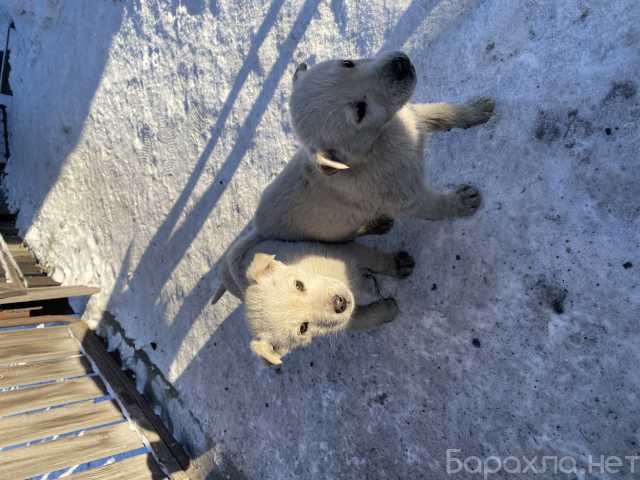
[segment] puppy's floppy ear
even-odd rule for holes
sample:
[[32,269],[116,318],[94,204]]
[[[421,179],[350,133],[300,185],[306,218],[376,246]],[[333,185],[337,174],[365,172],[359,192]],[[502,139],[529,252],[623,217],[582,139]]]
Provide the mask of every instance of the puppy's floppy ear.
[[349,166],[343,163],[331,158],[325,153],[321,151],[316,151],[314,155],[314,159],[317,165],[324,174],[328,175],[332,175],[342,170],[346,170],[350,168]]
[[280,356],[274,352],[273,346],[265,340],[259,339],[261,340],[252,340],[250,343],[250,348],[256,355],[272,365],[281,365],[282,361]]
[[308,68],[307,64],[303,62],[298,65],[295,70],[293,78],[293,82],[295,82],[300,78],[305,75]]
[[275,263],[275,256],[262,253],[256,253],[252,261],[247,270],[246,274],[248,279],[254,282],[258,282],[258,280],[272,268],[274,267]]

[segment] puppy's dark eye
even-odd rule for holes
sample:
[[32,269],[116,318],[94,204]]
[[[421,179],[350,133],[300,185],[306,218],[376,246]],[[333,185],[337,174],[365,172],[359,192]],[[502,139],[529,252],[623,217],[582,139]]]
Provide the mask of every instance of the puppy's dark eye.
[[308,322],[301,323],[299,331],[301,335],[307,332],[308,328]]
[[305,287],[302,281],[296,280],[295,285],[297,290],[301,291],[301,292],[305,290]]
[[355,66],[354,62],[350,60],[343,60],[342,63],[341,63],[344,68],[354,68]]
[[354,107],[356,112],[356,116],[357,124],[361,122],[365,116],[367,111],[367,104],[364,102],[357,102]]

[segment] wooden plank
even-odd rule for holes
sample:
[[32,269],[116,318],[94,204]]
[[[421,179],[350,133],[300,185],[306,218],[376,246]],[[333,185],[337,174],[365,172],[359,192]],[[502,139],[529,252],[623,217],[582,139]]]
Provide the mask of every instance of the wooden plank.
[[0,299],[11,298],[11,297],[22,296],[26,295],[27,292],[25,290],[13,289],[4,289],[0,290]]
[[65,378],[83,375],[92,373],[92,369],[90,364],[86,358],[80,356],[34,362],[29,364],[9,367],[7,366],[0,366],[0,388],[5,388],[18,385],[25,385],[34,384],[39,382],[59,380]]
[[140,395],[131,381],[122,371],[113,359],[106,351],[105,347],[94,333],[90,331],[83,322],[78,322],[69,327],[81,343],[87,355],[91,358],[103,377],[110,386],[129,414],[129,418],[137,429],[146,439],[159,463],[164,466],[167,471],[172,472],[170,478],[176,480],[187,480],[191,477],[198,478],[197,473],[188,470],[189,475],[184,471],[189,468],[190,462],[189,458],[161,421],[154,413],[147,401]]
[[64,298],[78,296],[85,296],[92,295],[99,292],[101,290],[95,287],[79,286],[55,286],[51,287],[31,288],[26,290],[26,295],[18,297],[13,297],[4,299],[0,299],[0,305],[5,305],[10,304]]
[[48,339],[52,340],[57,339],[72,338],[70,331],[67,326],[58,326],[54,327],[35,328],[6,332],[0,332],[0,351],[5,347],[16,345],[27,345],[34,341],[42,339]]
[[31,261],[17,261],[18,267],[24,276],[38,276],[45,275],[42,268],[40,268],[32,259]]
[[83,378],[52,384],[5,392],[0,392],[0,417],[66,403],[97,398],[106,394],[106,390],[99,379],[94,377],[83,377]]
[[15,479],[29,477],[69,467],[90,461],[126,452],[143,446],[137,434],[130,430],[130,426],[126,423],[88,432],[81,436],[61,438],[57,440],[24,448],[19,448],[4,452],[0,456],[0,470],[6,479]]
[[47,276],[33,276],[27,275],[23,273],[23,276],[29,289],[33,288],[42,287],[52,287],[61,285],[60,283],[55,281]]
[[21,308],[4,308],[0,307],[0,320],[18,318],[24,317],[28,317],[32,315],[34,311],[41,310],[44,308],[40,305],[35,306],[29,306]]
[[65,478],[71,480],[158,480],[168,478],[163,473],[151,455],[140,455],[107,465],[93,469],[77,473]]
[[[25,312],[29,313],[34,310],[42,310],[42,305],[37,307],[33,307],[15,310],[0,310],[0,328],[5,327],[9,327],[35,325],[57,322],[61,322],[68,324],[80,321],[78,317],[67,315],[51,315],[29,316],[25,316]],[[5,312],[6,313],[15,315],[4,317]],[[3,333],[1,329],[0,334]]]
[[28,363],[53,358],[66,357],[79,354],[80,350],[79,346],[76,340],[71,338],[61,338],[54,342],[47,338],[43,338],[24,345],[14,345],[0,349],[0,365],[4,365],[18,363]]
[[18,256],[27,256],[32,257],[31,253],[23,246],[21,245],[7,245],[6,248],[7,252],[14,258]]
[[[98,403],[86,402],[23,416],[8,417],[0,420],[0,448],[24,443],[35,440],[103,425],[124,419],[123,415],[112,401],[104,401]],[[0,453],[0,457],[4,454]]]
[[21,249],[23,250],[19,250],[12,252],[12,255],[14,259],[17,263],[21,262],[36,261],[35,257],[26,249]]
[[6,244],[11,248],[21,252],[22,253],[26,252],[30,254],[32,253],[28,248],[24,241],[23,241],[19,235],[15,234],[13,235],[9,233],[6,235],[2,234],[3,238]]

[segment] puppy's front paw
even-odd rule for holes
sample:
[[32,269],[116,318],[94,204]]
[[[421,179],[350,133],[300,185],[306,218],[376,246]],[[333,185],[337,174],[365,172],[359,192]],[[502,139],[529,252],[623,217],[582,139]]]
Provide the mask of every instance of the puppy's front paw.
[[481,204],[481,194],[475,187],[468,185],[462,185],[456,190],[454,194],[456,198],[456,208],[458,216],[468,216],[472,215],[477,211]]
[[495,109],[495,100],[490,97],[473,97],[466,105],[467,109],[465,128],[471,127],[485,123],[492,117]]
[[405,278],[411,275],[414,269],[415,265],[415,261],[409,253],[405,251],[400,251],[395,254],[394,258],[396,270],[396,273],[399,278]]

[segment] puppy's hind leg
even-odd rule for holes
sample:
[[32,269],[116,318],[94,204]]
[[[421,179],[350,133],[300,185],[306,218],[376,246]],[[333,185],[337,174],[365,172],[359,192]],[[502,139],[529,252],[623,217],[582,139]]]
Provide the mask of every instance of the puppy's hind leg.
[[495,106],[495,101],[489,97],[475,97],[463,104],[436,103],[428,104],[417,104],[413,105],[414,110],[418,118],[419,123],[428,131],[435,131],[448,130],[454,128],[468,128],[485,123],[490,119],[493,114]]
[[348,327],[349,330],[365,330],[375,328],[390,322],[396,318],[399,312],[398,306],[396,302],[392,297],[362,306],[357,306]]

